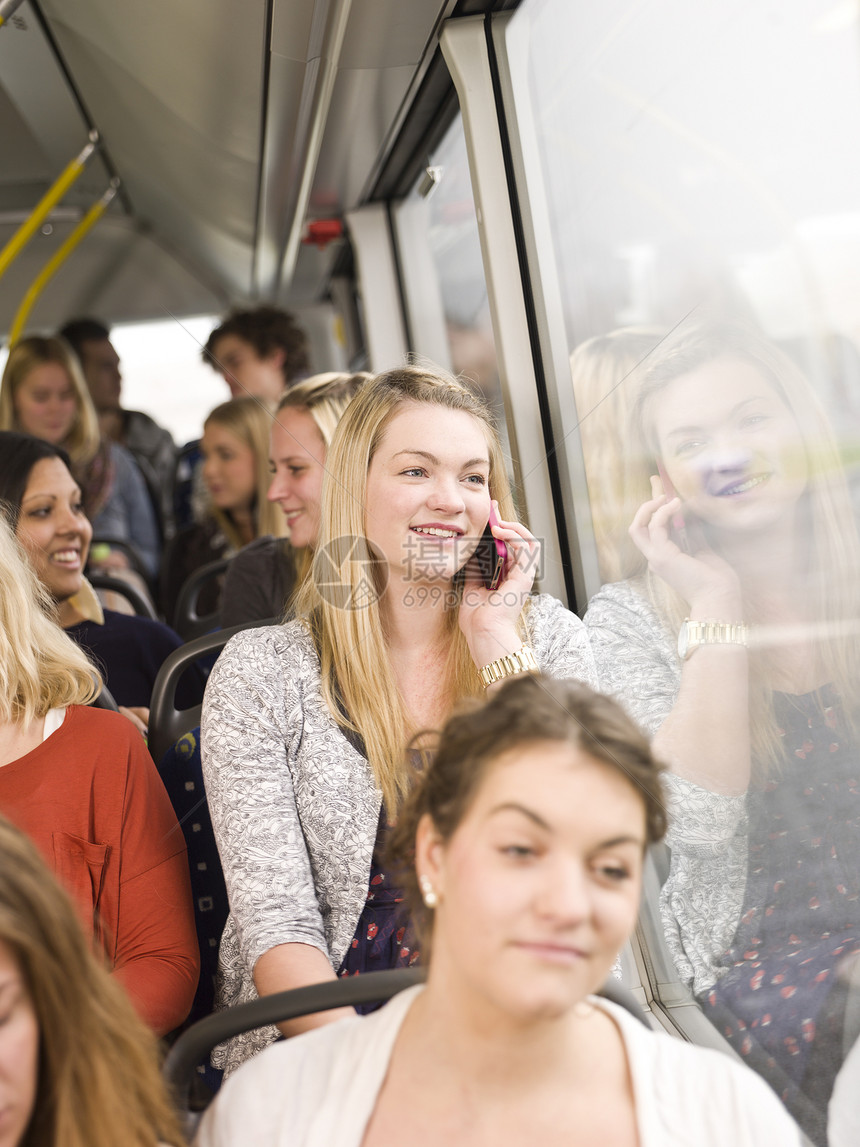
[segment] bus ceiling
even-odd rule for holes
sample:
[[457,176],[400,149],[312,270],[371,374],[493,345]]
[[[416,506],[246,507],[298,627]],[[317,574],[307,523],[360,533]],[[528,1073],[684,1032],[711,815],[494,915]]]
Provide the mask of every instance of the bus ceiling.
[[112,181],[122,180],[119,192],[104,216],[41,294],[30,320],[32,329],[53,328],[74,312],[90,311],[116,322],[220,311],[230,302],[266,300],[294,306],[321,297],[343,241],[302,244],[307,219],[340,218],[366,200],[437,47],[441,21],[471,5],[453,0],[320,0],[148,0],[23,0],[0,0],[0,133],[5,145],[0,180],[0,250],[4,247],[94,130],[101,138],[98,152],[0,281],[0,330],[7,332],[24,293]]

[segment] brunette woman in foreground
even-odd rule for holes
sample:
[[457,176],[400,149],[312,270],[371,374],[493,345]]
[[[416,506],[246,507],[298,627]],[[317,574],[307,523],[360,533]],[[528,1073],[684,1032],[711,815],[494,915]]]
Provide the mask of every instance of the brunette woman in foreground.
[[798,1131],[764,1082],[728,1056],[649,1031],[619,1007],[594,996],[636,923],[645,847],[666,829],[658,770],[646,739],[615,703],[582,685],[528,676],[505,683],[487,705],[448,720],[434,761],[404,807],[391,841],[392,857],[402,868],[414,918],[425,933],[423,952],[433,945],[427,986],[407,990],[370,1018],[352,1018],[268,1049],[229,1080],[202,1126],[198,1147],[227,1147],[251,1141],[258,1147],[356,1147],[403,1142],[415,1147],[503,1147],[526,1143],[588,1147],[789,1147],[801,1143]]

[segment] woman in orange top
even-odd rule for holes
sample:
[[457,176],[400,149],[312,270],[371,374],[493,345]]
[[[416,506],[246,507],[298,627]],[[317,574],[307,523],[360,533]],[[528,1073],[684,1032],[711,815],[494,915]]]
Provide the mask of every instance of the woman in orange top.
[[83,923],[142,1016],[159,1035],[166,1034],[185,1019],[197,985],[198,957],[184,841],[167,796],[140,736],[122,715],[87,708],[101,684],[86,657],[50,617],[51,605],[4,520],[0,519],[0,706],[0,811],[29,835],[74,899]]

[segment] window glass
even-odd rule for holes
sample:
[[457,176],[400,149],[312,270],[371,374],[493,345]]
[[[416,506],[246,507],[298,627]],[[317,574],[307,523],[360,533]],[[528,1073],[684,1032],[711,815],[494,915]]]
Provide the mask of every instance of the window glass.
[[111,329],[111,340],[120,358],[123,378],[122,404],[125,408],[143,410],[169,429],[178,445],[200,437],[204,419],[212,408],[230,397],[222,377],[202,361],[201,352],[211,331],[219,321],[216,315],[131,324],[118,324]]
[[[504,434],[504,417],[493,333],[462,120],[459,115],[428,162],[428,169],[399,210],[398,234],[416,351],[442,360],[442,364],[476,383],[496,414],[500,429]],[[416,274],[423,280],[410,286],[410,276]]]
[[790,0],[774,3],[682,2],[571,4],[565,0],[526,0],[510,22],[508,44],[527,45],[528,99],[552,233],[603,588],[593,597],[587,619],[604,682],[652,734],[669,768],[670,858],[659,907],[666,953],[718,1032],[772,1085],[816,1144],[825,1143],[828,1099],[842,1059],[858,1033],[858,1001],[852,989],[860,947],[860,554],[856,522],[860,444],[860,108],[857,5]]

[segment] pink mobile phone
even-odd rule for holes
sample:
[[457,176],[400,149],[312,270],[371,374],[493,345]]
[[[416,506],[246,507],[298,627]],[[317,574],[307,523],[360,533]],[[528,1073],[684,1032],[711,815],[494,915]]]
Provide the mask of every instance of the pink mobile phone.
[[[671,523],[672,527],[677,536],[678,543],[682,549],[688,552],[686,524],[681,508],[672,515]],[[657,464],[658,473],[662,483],[665,495],[670,499],[678,497],[677,492],[662,463],[658,459]]]
[[507,561],[508,551],[505,543],[495,538],[492,532],[491,526],[498,525],[499,520],[494,507],[491,505],[488,523],[478,545],[476,552],[481,572],[481,576],[486,589],[496,590],[501,581]]

